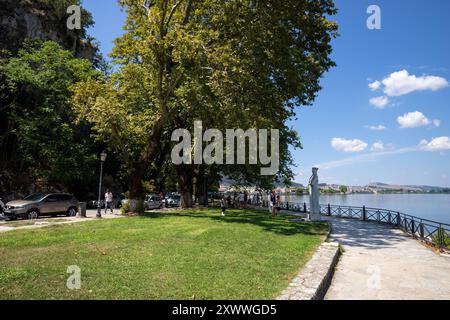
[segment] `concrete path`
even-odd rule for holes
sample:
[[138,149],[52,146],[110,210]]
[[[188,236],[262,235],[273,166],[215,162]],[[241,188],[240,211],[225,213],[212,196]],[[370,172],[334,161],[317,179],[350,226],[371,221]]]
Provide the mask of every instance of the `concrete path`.
[[450,299],[450,257],[438,254],[422,245],[417,241],[405,235],[402,231],[378,224],[349,219],[329,218],[332,223],[332,230],[331,239],[340,242],[344,250],[336,269],[331,285],[325,297],[326,300],[383,299]]
[[[46,227],[59,224],[64,224],[75,223],[92,220],[96,219],[96,210],[86,210],[86,218],[73,217],[59,216],[53,218],[51,217],[43,217],[32,221],[28,220],[22,220],[10,221],[0,220],[0,233],[5,232],[23,229],[32,229]],[[120,211],[116,211],[117,214],[105,214],[102,210],[102,218],[105,219],[120,218],[125,216],[118,214]]]

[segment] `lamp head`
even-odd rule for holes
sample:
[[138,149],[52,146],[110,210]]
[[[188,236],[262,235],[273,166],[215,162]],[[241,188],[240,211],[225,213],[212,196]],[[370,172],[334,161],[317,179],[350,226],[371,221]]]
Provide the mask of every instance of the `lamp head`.
[[102,151],[101,155],[100,153],[100,158],[101,162],[105,162],[105,161],[107,157],[107,155],[106,151]]

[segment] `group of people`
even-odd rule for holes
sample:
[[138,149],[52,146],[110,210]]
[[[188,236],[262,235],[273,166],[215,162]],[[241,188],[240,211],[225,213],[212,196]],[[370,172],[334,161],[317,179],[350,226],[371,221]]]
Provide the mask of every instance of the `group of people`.
[[[220,200],[221,214],[223,216],[225,216],[225,212],[227,207],[231,207],[238,208],[237,203],[241,209],[246,208],[246,205],[249,201],[247,192],[243,192],[238,195],[234,192],[232,200],[231,195],[226,196],[225,194]],[[275,191],[271,190],[268,194],[268,205],[269,211],[272,216],[276,216],[281,209],[281,202],[280,197]],[[260,201],[259,193],[253,196],[251,203],[255,205],[259,205]]]
[[242,192],[238,193],[234,192],[232,198],[230,194],[229,193],[227,197],[225,194],[221,199],[220,201],[221,211],[221,215],[225,217],[225,211],[227,207],[239,208],[243,209],[246,208],[248,201],[248,193],[246,192]]

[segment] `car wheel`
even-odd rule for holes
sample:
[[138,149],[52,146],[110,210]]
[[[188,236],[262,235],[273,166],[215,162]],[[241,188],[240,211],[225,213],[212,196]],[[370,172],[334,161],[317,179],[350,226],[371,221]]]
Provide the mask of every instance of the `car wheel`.
[[39,215],[39,212],[37,210],[33,209],[34,210],[30,210],[27,214],[27,218],[30,220],[33,220],[38,219]]
[[72,217],[76,216],[77,214],[77,212],[75,208],[70,208],[67,212],[67,216]]

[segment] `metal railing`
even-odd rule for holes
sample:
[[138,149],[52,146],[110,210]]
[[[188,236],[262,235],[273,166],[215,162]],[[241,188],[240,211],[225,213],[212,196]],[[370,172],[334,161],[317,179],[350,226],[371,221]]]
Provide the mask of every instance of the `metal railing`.
[[[389,225],[402,230],[406,233],[429,244],[437,247],[440,249],[450,249],[450,224],[443,223],[421,218],[396,211],[386,209],[366,207],[366,206],[359,207],[353,206],[345,206],[326,204],[320,204],[320,213],[325,216],[332,216],[340,218],[348,218],[371,222],[375,222]],[[310,209],[308,203],[300,203],[282,202],[279,206],[284,210],[303,213],[308,213]],[[263,206],[267,207],[267,201],[263,201]]]

